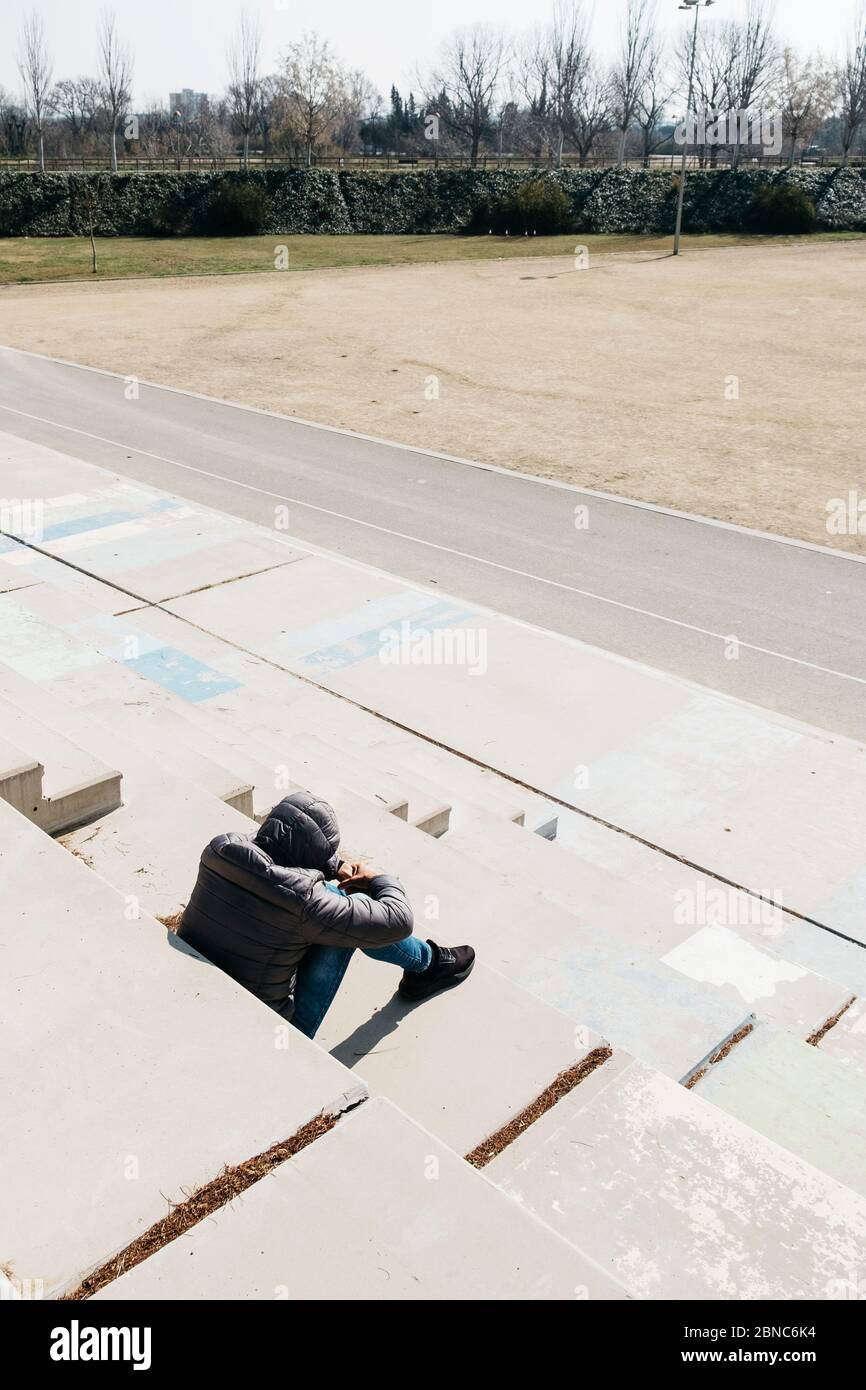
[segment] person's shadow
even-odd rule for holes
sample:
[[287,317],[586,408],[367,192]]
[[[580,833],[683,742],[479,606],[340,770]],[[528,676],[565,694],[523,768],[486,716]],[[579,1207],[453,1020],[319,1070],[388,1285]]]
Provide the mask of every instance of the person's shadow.
[[330,1055],[350,1069],[369,1054],[377,1049],[384,1039],[398,1030],[403,1019],[415,1008],[417,1003],[403,1000],[396,992],[390,1000],[369,1019],[356,1027],[350,1035],[330,1050]]

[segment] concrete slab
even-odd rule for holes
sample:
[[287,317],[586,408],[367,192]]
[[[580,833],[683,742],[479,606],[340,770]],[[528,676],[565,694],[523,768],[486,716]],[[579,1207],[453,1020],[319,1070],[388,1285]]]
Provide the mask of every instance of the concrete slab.
[[866,1000],[859,997],[820,1042],[819,1047],[821,1052],[833,1057],[840,1064],[858,1071],[861,1075],[866,1075]]
[[340,1121],[333,1130],[243,1194],[241,1198],[104,1289],[96,1300],[368,1300],[383,1301],[516,1299],[609,1300],[627,1296],[614,1279],[531,1216],[515,1207],[487,1180],[386,1101],[374,1098]]
[[626,1054],[617,1054],[572,1093],[570,1108],[558,1115],[559,1105],[493,1161],[485,1171],[526,1210],[533,1211],[567,1239],[579,1240],[582,1249],[620,1279],[635,1297],[670,1299],[835,1299],[861,1264],[866,1234],[865,1199],[705,1101]]
[[695,1084],[695,1093],[716,1104],[743,1123],[859,1193],[866,1195],[866,1077],[840,1064],[834,1056],[767,1025],[760,1025]]
[[273,1015],[148,918],[36,827],[0,802],[0,946],[5,964],[4,1063],[0,1086],[7,1144],[0,1204],[0,1263],[14,1281],[41,1281],[47,1297],[69,1286],[165,1214],[168,1203],[216,1175],[224,1165],[241,1161],[290,1136],[318,1112],[342,1108],[365,1093],[364,1084],[291,1028],[275,1028]]
[[25,539],[30,538],[52,557],[72,559],[76,565],[154,602],[195,589],[219,584],[290,562],[302,554],[262,528],[254,528],[231,516],[191,505],[56,452],[26,446],[4,462],[4,475],[11,487],[17,479],[29,498],[37,489],[41,522],[37,535],[27,523],[19,534]]
[[576,1064],[603,1041],[596,1033],[547,1005],[481,962],[465,984],[418,1005],[408,1005],[395,994],[401,972],[358,953],[350,966],[340,990],[315,1040],[348,1068],[358,1068],[374,1094],[384,1095],[460,1154],[466,1154],[537,1098],[560,1072]]
[[[659,1020],[669,1006],[672,1029],[678,1001],[695,1013],[717,1008],[723,998],[746,1018],[754,1012],[805,1038],[848,1000],[851,991],[783,958],[768,945],[757,945],[723,926],[696,927],[680,909],[677,893],[666,893],[640,879],[629,879],[581,860],[568,849],[488,816],[478,815],[444,838],[443,844],[472,859],[486,870],[501,875],[519,892],[532,884],[546,900],[564,906],[574,918],[573,937],[575,953],[620,980],[615,987],[620,997],[607,1029],[614,1042],[671,1074],[658,1053],[651,1055],[638,1031],[643,1011],[635,994],[638,981],[653,995]],[[681,869],[684,882],[694,883],[694,872]],[[624,1013],[622,1034],[612,1020]],[[704,892],[714,892],[719,885],[704,882]],[[589,1008],[587,1022],[596,1017]]]

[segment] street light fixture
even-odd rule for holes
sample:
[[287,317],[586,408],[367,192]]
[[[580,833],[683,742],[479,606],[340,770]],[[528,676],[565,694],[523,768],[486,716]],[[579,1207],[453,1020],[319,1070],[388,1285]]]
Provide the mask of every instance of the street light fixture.
[[696,58],[700,9],[706,8],[715,3],[715,0],[684,0],[679,6],[680,11],[694,12],[694,26],[691,45],[688,94],[686,118],[686,126],[684,134],[673,253],[675,257],[680,254],[680,249],[687,161],[688,131],[688,123],[693,104],[694,88],[694,74]]

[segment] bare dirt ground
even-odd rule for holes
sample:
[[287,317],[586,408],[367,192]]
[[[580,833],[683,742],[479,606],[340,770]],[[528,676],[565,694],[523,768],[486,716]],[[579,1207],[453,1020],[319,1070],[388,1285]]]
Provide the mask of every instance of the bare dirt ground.
[[74,285],[7,286],[0,290],[0,342],[160,382],[779,533],[866,553],[866,536],[828,534],[828,503],[855,490],[866,500],[866,390],[866,241],[691,250],[678,261],[653,253],[592,258],[588,270],[577,270],[571,257]]

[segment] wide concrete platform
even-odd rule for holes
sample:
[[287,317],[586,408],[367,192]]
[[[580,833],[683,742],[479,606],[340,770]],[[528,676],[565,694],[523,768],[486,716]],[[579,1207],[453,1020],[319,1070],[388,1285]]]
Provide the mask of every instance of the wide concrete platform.
[[533,1211],[567,1239],[574,1238],[637,1297],[671,1299],[803,1300],[834,1299],[862,1264],[866,1229],[866,1200],[708,1102],[623,1053],[611,1059],[489,1165],[487,1172],[525,1209]]
[[341,1110],[367,1093],[364,1081],[302,1037],[176,939],[12,808],[0,802],[0,938],[4,963],[4,1064],[0,1087],[6,1149],[0,1207],[0,1264],[14,1281],[39,1281],[47,1297],[68,1287],[167,1213],[169,1203],[217,1175],[225,1165],[240,1162],[289,1137],[316,1114]]
[[386,1101],[374,1098],[341,1120],[336,1127],[219,1212],[104,1289],[96,1300],[371,1300],[379,1301],[541,1299],[576,1301],[627,1297],[617,1280],[526,1212],[519,1210],[486,1179]]

